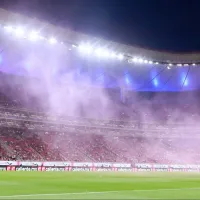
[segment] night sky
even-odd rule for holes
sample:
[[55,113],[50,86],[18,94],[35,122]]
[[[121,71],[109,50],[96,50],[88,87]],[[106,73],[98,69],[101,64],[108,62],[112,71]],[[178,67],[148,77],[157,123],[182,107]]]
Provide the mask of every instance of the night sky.
[[19,12],[26,15],[33,16],[63,27],[69,27],[75,30],[101,37],[107,39],[123,43],[158,50],[165,50],[175,52],[200,52],[200,0],[119,0],[0,0],[0,7]]

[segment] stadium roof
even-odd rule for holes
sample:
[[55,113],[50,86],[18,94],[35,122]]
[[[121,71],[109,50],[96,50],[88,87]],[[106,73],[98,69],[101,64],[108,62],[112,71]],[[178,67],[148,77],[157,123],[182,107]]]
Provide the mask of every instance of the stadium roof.
[[70,44],[78,45],[84,42],[88,42],[93,45],[96,46],[106,47],[107,48],[123,54],[129,59],[136,57],[153,61],[165,64],[173,63],[179,66],[181,64],[193,64],[191,63],[200,64],[200,53],[180,53],[182,54],[175,53],[163,52],[145,49],[121,44],[92,36],[77,32],[73,30],[66,28],[58,27],[49,23],[39,20],[35,18],[32,18],[15,13],[2,9],[0,9],[0,24],[3,26],[11,25],[14,26],[24,26],[29,29],[39,29],[43,34],[48,35],[50,34],[54,36],[65,43]]

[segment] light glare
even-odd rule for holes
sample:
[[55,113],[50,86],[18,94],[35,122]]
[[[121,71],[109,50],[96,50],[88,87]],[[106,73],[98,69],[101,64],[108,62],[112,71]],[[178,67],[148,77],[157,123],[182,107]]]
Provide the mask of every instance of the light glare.
[[139,63],[143,63],[143,59],[140,58],[138,61]]
[[[122,60],[124,59],[124,55],[122,54],[117,54],[113,52],[102,48],[98,48],[95,50],[92,46],[88,44],[84,45],[80,45],[78,46],[74,44],[71,44],[72,48],[76,48],[76,47],[84,53],[90,54],[91,53],[95,53],[97,56],[102,57],[107,57],[116,58],[120,60]],[[4,26],[3,28],[8,32],[13,32],[15,33],[17,37],[22,37],[27,38],[32,41],[35,41],[39,39],[47,40],[50,44],[56,44],[58,41],[53,37],[52,37],[48,39],[39,35],[37,31],[33,31],[28,34],[28,36],[25,35],[25,32],[23,28],[21,27],[14,28],[11,26]],[[147,60],[143,60],[142,58],[133,57],[132,60],[134,62],[149,64],[154,64],[158,65],[160,63]],[[189,64],[175,64],[178,66],[189,66]],[[170,64],[169,62],[168,66],[172,66],[171,62]],[[197,64],[193,63],[192,65],[194,66]],[[64,44],[62,41],[61,44]],[[68,50],[72,50],[71,48]]]
[[24,36],[24,32],[23,28],[19,27],[15,30],[15,33],[18,38],[19,37],[23,37]]
[[139,60],[135,57],[134,59],[133,57],[133,61],[136,62]]
[[57,42],[57,40],[56,39],[52,37],[52,38],[49,39],[49,43],[52,44],[56,44]]
[[103,55],[103,49],[99,48],[95,50],[95,54],[100,57]]
[[39,33],[35,31],[33,31],[29,34],[29,38],[31,41],[35,41],[39,39],[41,37],[37,34]]
[[107,50],[103,50],[102,55],[102,56],[107,57],[111,56],[110,55],[110,52]]
[[118,57],[119,60],[123,60],[124,56],[121,54],[119,54]]
[[93,50],[91,45],[89,44],[83,44],[79,46],[79,50],[83,53],[87,53],[88,54],[92,52],[92,50]]
[[114,59],[117,55],[113,52],[111,54],[112,59],[113,57]]
[[8,32],[12,32],[13,31],[13,27],[11,26],[5,26],[4,29]]
[[151,61],[147,62],[150,64],[153,64],[153,62]]

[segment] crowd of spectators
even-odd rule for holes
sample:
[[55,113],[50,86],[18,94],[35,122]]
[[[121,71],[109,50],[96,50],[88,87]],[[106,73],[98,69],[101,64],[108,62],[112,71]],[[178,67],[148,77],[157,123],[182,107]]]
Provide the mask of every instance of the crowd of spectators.
[[[145,163],[187,163],[194,164],[200,162],[199,145],[200,139],[198,135],[199,126],[197,122],[199,116],[198,103],[188,103],[191,99],[183,99],[184,94],[179,98],[166,95],[160,96],[156,100],[149,96],[145,100],[141,100],[145,95],[138,97],[133,101],[132,93],[128,94],[134,105],[117,102],[117,110],[119,111],[115,118],[111,119],[87,118],[87,115],[69,116],[48,111],[47,112],[39,100],[34,96],[29,94],[24,88],[21,80],[21,84],[9,84],[3,75],[0,81],[0,160],[20,160],[65,161],[118,162]],[[15,79],[14,83],[19,81]],[[115,91],[115,98],[117,97]]]
[[176,163],[181,164],[185,164],[189,163],[196,164],[200,161],[199,145],[200,139],[191,138],[186,140],[182,138],[154,138],[156,137],[146,138],[130,136],[111,136],[83,133],[66,133],[47,131],[33,131],[8,128],[0,128],[0,160],[8,160],[12,159],[17,160],[53,161],[75,161],[84,162],[88,161],[93,162],[120,162],[143,163],[153,163],[172,164]]

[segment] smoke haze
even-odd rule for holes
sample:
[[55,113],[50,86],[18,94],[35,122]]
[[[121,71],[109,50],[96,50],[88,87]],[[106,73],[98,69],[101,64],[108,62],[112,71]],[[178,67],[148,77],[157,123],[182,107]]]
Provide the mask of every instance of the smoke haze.
[[[1,79],[1,90],[9,98],[16,99],[20,99],[24,106],[30,109],[40,108],[43,112],[53,115],[58,115],[96,119],[100,119],[99,124],[104,124],[105,122],[100,120],[113,119],[120,120],[116,123],[122,127],[114,132],[109,131],[102,136],[97,131],[85,136],[79,134],[69,135],[50,133],[51,139],[49,146],[57,148],[61,152],[67,152],[71,155],[70,159],[74,159],[74,153],[71,149],[77,152],[85,152],[90,157],[91,151],[96,149],[98,153],[103,155],[102,160],[107,161],[119,161],[165,163],[166,162],[176,164],[182,163],[189,164],[194,164],[200,159],[199,135],[195,128],[199,128],[199,119],[198,96],[195,92],[169,93],[153,93],[146,97],[142,93],[131,91],[127,91],[125,98],[132,100],[122,103],[121,101],[120,88],[116,89],[110,89],[94,85],[90,76],[96,67],[116,67],[127,66],[123,63],[118,64],[114,62],[96,60],[93,58],[83,58],[76,49],[70,51],[60,45],[55,46],[36,44],[31,45],[26,43],[18,44],[16,41],[13,45],[13,49],[9,49],[2,54],[2,60],[1,69],[4,73],[23,75],[23,77],[12,77],[11,82]],[[133,130],[127,134],[125,123],[132,123]],[[118,76],[119,72],[110,72],[112,76]],[[119,75],[118,81],[121,85],[121,79]],[[14,90],[17,84],[19,91]],[[98,150],[102,148],[108,150]],[[118,134],[120,131],[123,136]],[[124,121],[131,121],[133,122],[122,122]],[[92,78],[100,78],[96,76]]]

